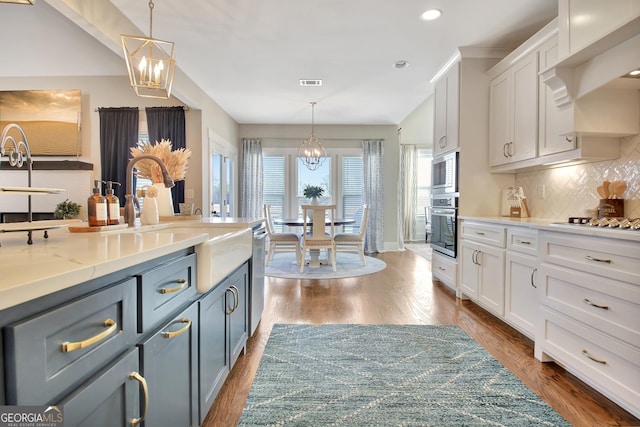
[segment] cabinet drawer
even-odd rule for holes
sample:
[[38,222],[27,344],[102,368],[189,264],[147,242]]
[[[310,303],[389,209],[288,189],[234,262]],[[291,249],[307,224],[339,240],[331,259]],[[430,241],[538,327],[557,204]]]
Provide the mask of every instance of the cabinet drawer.
[[563,364],[569,370],[628,410],[633,410],[637,413],[640,400],[640,351],[636,348],[631,347],[551,310],[543,309],[543,335],[536,337],[542,340],[542,351]]
[[516,251],[534,256],[537,256],[538,236],[537,231],[519,227],[511,227],[507,229],[507,249],[509,250]]
[[456,262],[440,256],[434,253],[432,256],[432,276],[438,279],[443,283],[455,291],[456,290],[457,276],[457,264]]
[[502,248],[505,248],[505,227],[490,225],[486,224],[464,221],[462,223],[462,238],[466,240],[470,240],[495,246]]
[[589,236],[578,236],[565,233],[542,232],[540,236],[540,255],[543,261],[577,269],[583,271],[631,283],[640,283],[640,244],[636,242]]
[[121,283],[26,320],[18,322],[5,328],[7,400],[9,404],[16,405],[28,404],[41,405],[56,401],[94,374],[136,340],[136,302],[135,279],[131,278]]
[[138,332],[146,332],[159,325],[161,321],[178,309],[196,295],[195,271],[196,259],[194,253],[184,257],[178,258],[160,266],[147,271],[138,276],[138,286],[140,309],[140,322],[138,326]]
[[633,345],[640,350],[640,290],[639,286],[613,280],[545,263],[540,266],[539,275],[542,291],[542,304],[550,307],[582,322]]

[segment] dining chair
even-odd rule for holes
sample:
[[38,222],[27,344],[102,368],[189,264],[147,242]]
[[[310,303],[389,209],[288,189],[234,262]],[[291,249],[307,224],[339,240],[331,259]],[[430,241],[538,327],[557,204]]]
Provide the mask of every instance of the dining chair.
[[[306,252],[310,250],[311,259],[318,258],[320,250],[325,249],[332,265],[334,273],[336,270],[336,256],[334,236],[335,228],[334,222],[336,205],[302,205],[303,217],[303,231],[301,247],[301,255],[300,272],[304,272]],[[326,232],[327,220],[330,227],[330,233]]]
[[275,232],[272,224],[271,209],[271,205],[264,205],[264,212],[266,220],[266,226],[269,243],[266,264],[268,266],[272,260],[275,252],[295,252],[296,258],[296,263],[300,265],[300,235],[293,233]]
[[345,252],[355,252],[359,253],[363,266],[366,265],[366,261],[364,253],[364,245],[369,212],[369,208],[367,204],[364,204],[362,208],[362,214],[358,233],[337,233],[334,237],[336,248],[336,252],[340,251]]

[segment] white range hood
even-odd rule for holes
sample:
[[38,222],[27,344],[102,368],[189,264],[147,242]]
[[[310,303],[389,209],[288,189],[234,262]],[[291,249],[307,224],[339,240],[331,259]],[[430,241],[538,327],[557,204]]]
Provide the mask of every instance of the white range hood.
[[[640,16],[631,21],[586,47],[571,55],[561,60],[556,64],[540,73],[545,83],[552,90],[554,99],[559,108],[565,107],[581,97],[597,89],[617,80],[630,71],[640,67]],[[640,82],[636,88],[640,89]]]

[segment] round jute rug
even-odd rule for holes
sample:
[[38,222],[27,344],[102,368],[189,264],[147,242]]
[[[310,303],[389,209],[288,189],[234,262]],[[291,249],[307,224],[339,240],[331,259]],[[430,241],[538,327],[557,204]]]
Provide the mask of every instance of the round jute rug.
[[373,274],[386,268],[386,264],[382,261],[373,257],[365,256],[366,266],[362,265],[359,255],[355,253],[338,252],[336,257],[337,259],[336,272],[334,272],[331,265],[321,265],[320,268],[312,268],[306,266],[303,273],[300,273],[300,266],[295,264],[295,253],[276,253],[273,258],[269,266],[265,267],[265,275],[273,277],[286,278],[309,279],[321,279],[344,278]]

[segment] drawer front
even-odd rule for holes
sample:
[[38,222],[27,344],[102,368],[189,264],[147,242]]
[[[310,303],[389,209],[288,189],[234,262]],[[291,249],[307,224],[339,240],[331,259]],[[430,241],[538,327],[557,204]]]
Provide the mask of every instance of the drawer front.
[[462,221],[462,238],[466,240],[470,240],[495,246],[502,248],[505,248],[506,234],[505,227],[466,221]]
[[540,255],[543,261],[577,269],[587,272],[632,283],[640,283],[640,243],[616,239],[588,236],[578,236],[565,233],[549,232],[542,232],[540,236]]
[[7,400],[9,404],[20,405],[24,404],[41,405],[56,401],[94,374],[136,340],[136,299],[135,278],[123,282],[32,318],[11,325],[5,328]]
[[537,256],[538,236],[537,232],[534,230],[527,229],[520,227],[511,227],[507,229],[507,249],[535,256]]
[[456,270],[457,264],[453,261],[444,258],[434,253],[432,256],[432,276],[442,281],[446,285],[456,291],[456,285],[457,277]]
[[568,370],[574,373],[589,384],[625,408],[637,414],[640,409],[640,351],[559,314],[550,310],[543,309],[543,334],[537,338],[542,340],[542,351],[566,366]]
[[139,332],[146,332],[152,329],[196,295],[196,257],[194,253],[184,257],[179,258],[145,272],[138,277],[140,310],[141,315],[138,327]]
[[617,281],[545,263],[541,265],[539,272],[539,281],[541,285],[542,299],[543,304],[628,343],[640,349],[640,286]]

